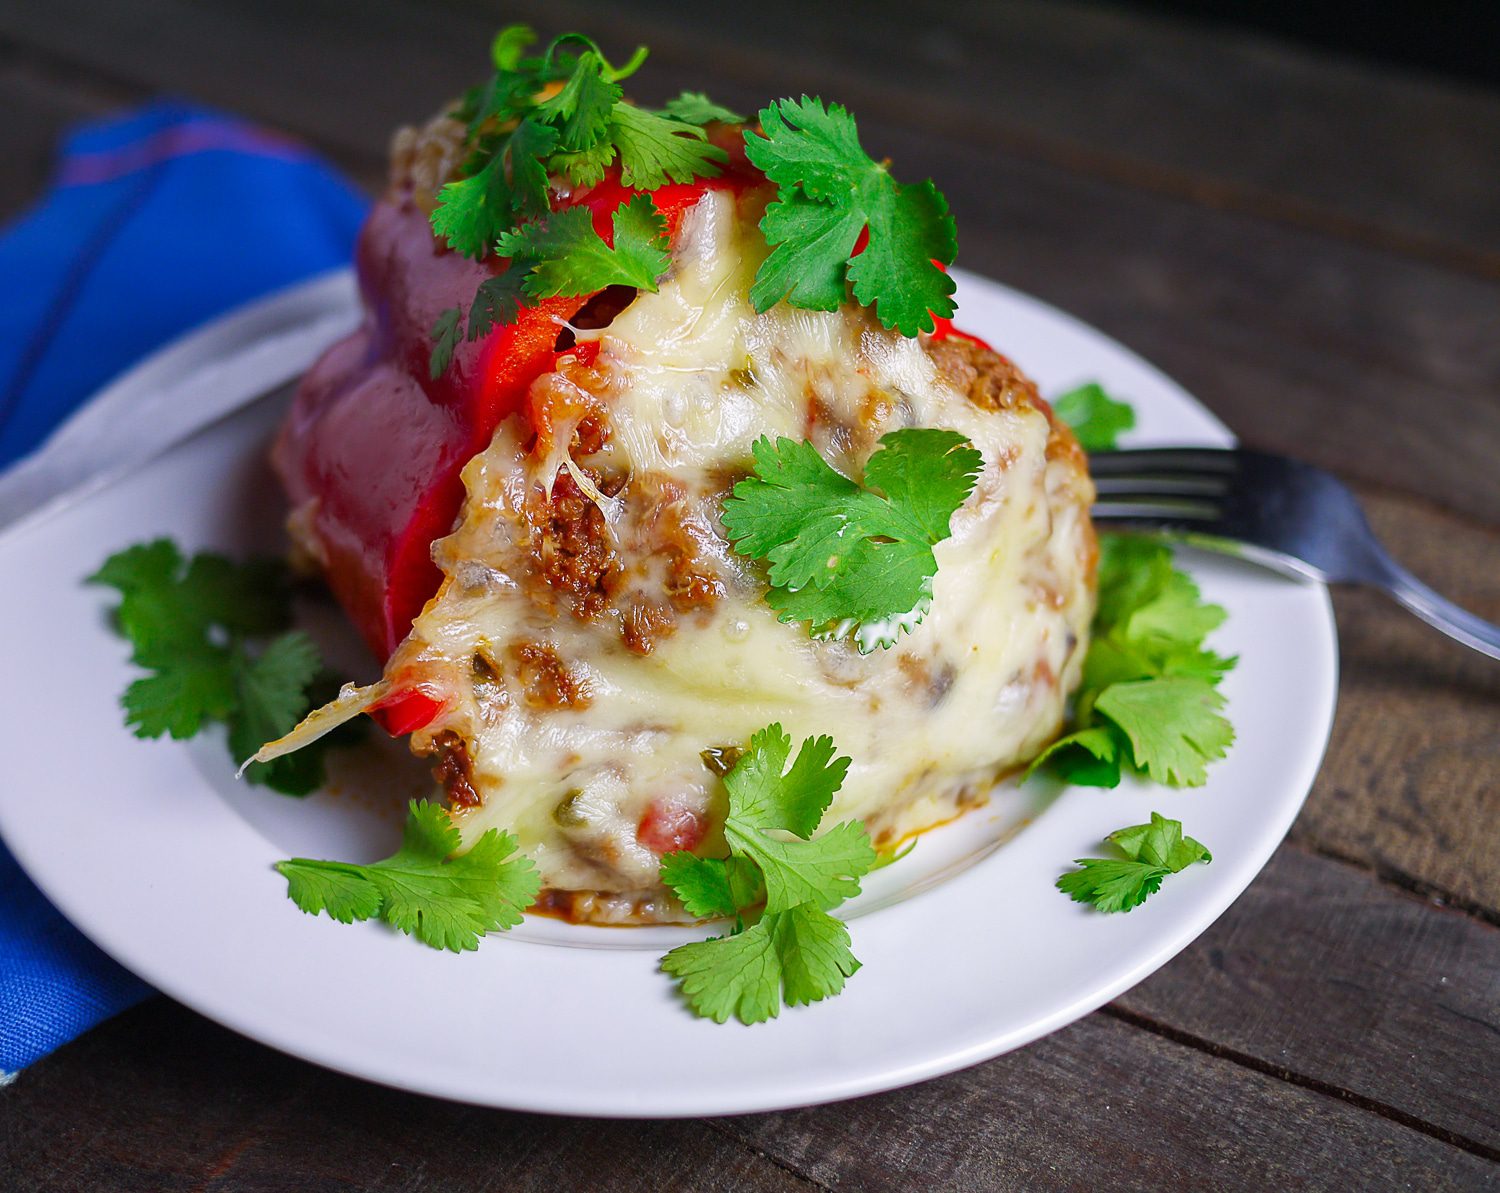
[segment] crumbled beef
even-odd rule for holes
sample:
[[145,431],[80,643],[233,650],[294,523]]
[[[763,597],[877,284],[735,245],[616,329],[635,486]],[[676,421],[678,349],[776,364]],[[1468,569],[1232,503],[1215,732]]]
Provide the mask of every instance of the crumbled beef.
[[686,488],[676,480],[661,477],[652,485],[651,512],[644,528],[648,553],[666,558],[666,572],[663,589],[674,610],[683,613],[712,606],[725,592],[724,584],[710,561],[709,543],[716,537],[716,530],[690,505]]
[[590,621],[600,618],[610,606],[610,596],[621,569],[602,511],[577,487],[570,474],[564,471],[555,478],[550,498],[538,489],[529,505],[530,553],[533,568],[553,590],[570,595],[574,612],[581,620]]
[[1045,409],[1036,386],[1009,358],[964,338],[954,336],[928,344],[928,351],[943,378],[976,405],[984,409],[999,411],[1012,409],[1020,405],[1030,405]]
[[551,646],[533,642],[521,642],[512,645],[510,651],[528,704],[533,708],[553,710],[566,707],[584,710],[592,703],[592,692],[586,676],[565,664]]
[[452,804],[463,807],[477,807],[483,802],[472,781],[471,760],[465,743],[459,735],[451,730],[445,730],[432,739],[432,748],[438,759],[434,767],[434,778],[446,789]]
[[627,648],[640,655],[649,655],[659,640],[667,636],[675,630],[676,619],[669,605],[638,599],[625,611],[621,628],[622,639]]

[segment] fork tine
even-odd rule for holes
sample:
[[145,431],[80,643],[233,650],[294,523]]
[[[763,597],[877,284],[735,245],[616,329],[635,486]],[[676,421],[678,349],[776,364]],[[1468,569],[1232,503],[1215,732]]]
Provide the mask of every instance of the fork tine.
[[1095,477],[1160,472],[1173,474],[1202,473],[1217,475],[1231,474],[1239,468],[1237,452],[1225,449],[1201,448],[1159,448],[1155,449],[1137,449],[1094,453],[1089,456],[1090,471]]
[[1208,502],[1185,499],[1177,500],[1152,494],[1136,499],[1117,499],[1098,502],[1092,508],[1091,515],[1095,522],[1128,522],[1160,529],[1167,529],[1189,523],[1196,523],[1200,527],[1217,522],[1219,515],[1218,507]]
[[1221,497],[1228,493],[1230,478],[1226,475],[1191,475],[1187,476],[1162,474],[1141,476],[1111,475],[1095,476],[1096,489],[1100,496],[1184,496]]

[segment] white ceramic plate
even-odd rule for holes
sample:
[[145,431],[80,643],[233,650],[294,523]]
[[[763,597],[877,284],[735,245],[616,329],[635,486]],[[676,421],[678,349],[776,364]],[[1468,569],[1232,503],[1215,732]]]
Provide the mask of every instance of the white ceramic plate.
[[[0,537],[0,623],[12,696],[0,724],[0,831],[24,867],[65,914],[106,951],[175,998],[234,1029],[297,1056],[382,1083],[476,1103],[545,1112],[647,1117],[749,1112],[816,1103],[900,1086],[994,1057],[1071,1022],[1147,976],[1199,935],[1248,885],[1285,834],[1309,789],[1327,740],[1335,700],[1336,640],[1327,591],[1219,558],[1189,557],[1207,596],[1230,610],[1212,645],[1242,658],[1224,686],[1240,740],[1201,790],[1126,784],[1116,791],[1005,788],[988,806],[922,838],[912,856],[869,879],[866,893],[845,909],[863,967],[840,997],[752,1028],[693,1019],[656,962],[691,930],[582,928],[538,918],[462,957],[433,951],[375,924],[345,926],[297,912],[271,864],[290,854],[371,859],[389,852],[399,834],[398,763],[365,768],[387,774],[373,789],[357,772],[337,778],[333,791],[302,802],[236,783],[219,740],[139,742],[123,728],[117,698],[134,673],[106,618],[111,595],[80,583],[113,550],[158,534],[239,554],[277,549],[282,502],[262,461],[281,403],[269,399],[212,428],[122,480]],[[1026,296],[956,270],[963,324],[1010,352],[1050,395],[1091,378],[1135,403],[1140,419],[1131,443],[1230,443],[1226,430],[1168,378],[1100,333]],[[1052,884],[1073,858],[1097,853],[1105,834],[1157,811],[1179,819],[1216,857],[1173,879],[1131,915],[1103,916],[1069,902]],[[244,326],[228,320],[196,334],[179,361],[213,361],[243,350]],[[244,367],[263,370],[268,387],[285,378],[253,352]],[[323,284],[333,304],[352,302],[351,287]],[[370,674],[346,641],[332,649]]]

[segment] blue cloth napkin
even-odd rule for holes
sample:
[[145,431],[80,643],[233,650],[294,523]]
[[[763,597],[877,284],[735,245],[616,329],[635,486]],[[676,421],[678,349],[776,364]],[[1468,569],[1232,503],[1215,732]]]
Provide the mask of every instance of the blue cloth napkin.
[[[0,236],[0,469],[38,447],[56,425],[110,379],[160,345],[210,318],[256,297],[348,262],[368,201],[304,146],[236,119],[179,103],[161,102],[77,128],[65,141],[46,195]],[[28,1064],[150,993],[149,988],[94,948],[51,907],[0,844],[0,1085]]]

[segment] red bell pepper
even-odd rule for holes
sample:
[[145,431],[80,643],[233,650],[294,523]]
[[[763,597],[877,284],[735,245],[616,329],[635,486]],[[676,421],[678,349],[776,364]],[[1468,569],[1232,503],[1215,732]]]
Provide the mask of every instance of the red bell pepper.
[[[480,281],[505,267],[504,261],[476,262],[444,249],[433,237],[427,216],[411,202],[377,204],[361,235],[356,262],[366,317],[360,329],[327,352],[304,378],[278,439],[274,459],[289,495],[325,564],[328,582],[378,658],[392,654],[441,580],[430,558],[431,542],[450,531],[462,502],[461,468],[485,448],[500,421],[523,406],[531,381],[557,366],[559,332],[592,295],[542,300],[476,343],[461,342],[447,371],[435,381],[428,377],[432,325],[442,310],[456,306],[466,310]],[[733,171],[718,179],[664,186],[651,193],[674,234],[684,212],[711,187],[742,188],[750,179]],[[613,177],[570,200],[591,209],[598,232],[612,242],[612,213],[636,193]]]
[[[378,203],[362,232],[356,262],[365,314],[361,328],[328,351],[305,377],[278,437],[273,459],[312,547],[324,563],[328,582],[377,657],[383,661],[395,650],[442,579],[430,556],[431,543],[451,530],[462,503],[461,468],[487,446],[498,424],[513,412],[528,412],[527,392],[535,378],[553,370],[564,351],[580,356],[598,350],[591,344],[559,349],[559,333],[593,295],[541,300],[477,342],[461,341],[445,374],[430,379],[431,328],[441,311],[457,306],[466,312],[480,281],[506,267],[505,261],[476,262],[444,248],[432,235],[427,215],[409,201]],[[684,213],[710,189],[742,190],[765,181],[747,165],[737,142],[731,149],[731,164],[719,178],[663,186],[649,193],[674,236]],[[433,721],[445,705],[431,694],[397,688],[375,713],[393,733],[411,732]],[[612,243],[612,213],[636,194],[614,175],[566,202],[589,207],[599,234]],[[949,320],[939,319],[935,339],[957,334]]]

